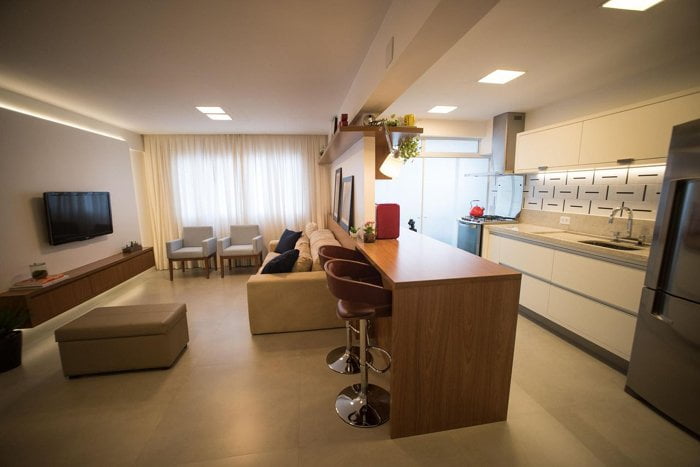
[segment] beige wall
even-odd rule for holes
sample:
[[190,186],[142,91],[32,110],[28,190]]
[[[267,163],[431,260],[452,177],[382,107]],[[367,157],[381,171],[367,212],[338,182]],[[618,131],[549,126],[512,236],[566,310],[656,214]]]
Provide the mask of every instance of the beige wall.
[[[2,224],[0,231],[0,290],[8,287],[16,280],[29,277],[28,265],[34,262],[46,262],[50,273],[62,272],[120,252],[121,247],[128,241],[140,239],[137,210],[128,143],[14,112],[0,108],[0,217]],[[109,191],[111,199],[114,233],[88,240],[56,246],[49,246],[42,197],[45,191]]]
[[335,172],[340,166],[343,178],[354,175],[353,225],[359,228],[365,221],[375,221],[374,196],[375,177],[374,168],[374,137],[365,137],[351,147],[331,165],[330,176],[330,186],[333,191]]

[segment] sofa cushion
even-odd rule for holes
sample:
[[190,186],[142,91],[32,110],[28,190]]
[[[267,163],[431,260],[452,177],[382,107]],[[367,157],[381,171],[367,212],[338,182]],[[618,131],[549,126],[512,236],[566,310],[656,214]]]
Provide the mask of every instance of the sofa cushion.
[[311,254],[313,263],[312,266],[312,270],[315,271],[322,270],[318,253],[321,246],[327,245],[340,246],[340,243],[335,238],[332,232],[326,229],[319,229],[311,234],[310,238]]
[[306,237],[310,237],[313,232],[317,230],[318,230],[318,225],[314,222],[308,222],[304,228],[304,234]]
[[272,259],[263,267],[262,274],[286,273],[291,272],[294,265],[299,255],[299,250],[292,249]]
[[295,249],[299,250],[299,254],[298,258],[293,267],[292,272],[307,272],[312,270],[313,261],[310,250],[310,243],[309,238],[304,235],[296,242]]
[[286,229],[285,229],[275,249],[275,252],[280,253],[285,253],[285,252],[293,249],[296,243],[301,236],[302,232],[296,232]]

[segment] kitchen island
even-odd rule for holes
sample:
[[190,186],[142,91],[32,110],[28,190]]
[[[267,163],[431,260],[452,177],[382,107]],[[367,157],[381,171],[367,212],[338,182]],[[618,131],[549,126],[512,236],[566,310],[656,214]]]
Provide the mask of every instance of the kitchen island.
[[382,273],[385,285],[393,291],[392,318],[376,319],[375,331],[380,346],[390,349],[392,360],[390,385],[391,399],[390,421],[392,438],[409,436],[506,420],[508,405],[518,308],[521,274],[421,234],[402,228],[400,238],[393,240],[379,240],[374,243],[357,243],[356,248]]

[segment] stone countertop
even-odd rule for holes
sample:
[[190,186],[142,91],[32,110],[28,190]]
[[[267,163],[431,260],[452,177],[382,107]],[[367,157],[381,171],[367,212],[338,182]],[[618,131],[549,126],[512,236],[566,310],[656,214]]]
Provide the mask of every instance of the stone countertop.
[[583,240],[611,241],[611,238],[569,231],[531,224],[504,225],[490,224],[485,226],[493,234],[519,239],[523,239],[546,246],[559,248],[609,261],[626,264],[630,266],[645,269],[647,265],[650,249],[649,245],[641,246],[625,242],[620,244],[626,246],[638,248],[640,250],[617,250],[579,242]]

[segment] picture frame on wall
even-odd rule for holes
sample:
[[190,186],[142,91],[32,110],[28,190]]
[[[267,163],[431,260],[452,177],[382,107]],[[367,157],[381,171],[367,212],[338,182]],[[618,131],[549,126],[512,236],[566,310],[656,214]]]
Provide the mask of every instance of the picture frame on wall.
[[335,172],[335,176],[333,196],[332,205],[332,218],[337,222],[339,222],[341,205],[341,199],[340,192],[341,194],[342,174],[342,168],[338,168]]
[[344,230],[349,231],[349,227],[352,225],[353,219],[353,192],[354,176],[343,177],[342,179],[340,210],[340,218],[338,222],[339,224]]

